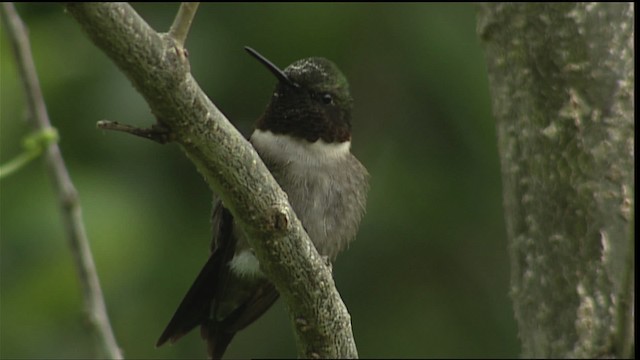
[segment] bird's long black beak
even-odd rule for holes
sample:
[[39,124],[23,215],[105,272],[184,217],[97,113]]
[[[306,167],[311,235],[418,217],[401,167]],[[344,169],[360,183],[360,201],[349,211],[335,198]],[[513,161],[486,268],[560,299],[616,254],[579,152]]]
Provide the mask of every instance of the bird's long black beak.
[[255,50],[250,47],[245,46],[245,50],[254,57],[260,62],[277,77],[280,82],[297,88],[297,84],[290,80],[288,76],[279,68],[274,64],[259,53]]

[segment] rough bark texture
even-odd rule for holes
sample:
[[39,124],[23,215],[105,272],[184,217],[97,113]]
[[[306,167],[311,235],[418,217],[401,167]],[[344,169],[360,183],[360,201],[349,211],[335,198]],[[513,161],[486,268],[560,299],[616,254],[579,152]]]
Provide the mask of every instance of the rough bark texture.
[[524,357],[629,357],[634,355],[634,243],[633,224],[634,160],[634,6],[630,3],[591,3],[539,4],[486,4],[480,7],[478,31],[485,47],[501,160],[505,210],[512,268],[511,292]]
[[201,90],[189,71],[189,65],[184,51],[168,34],[158,34],[145,23],[129,5],[117,3],[78,3],[66,5],[69,13],[77,20],[93,42],[109,56],[129,78],[137,90],[143,95],[159,122],[171,130],[171,139],[179,144],[184,152],[193,162],[213,190],[220,195],[223,201],[250,236],[251,243],[266,274],[276,286],[287,305],[295,327],[300,357],[350,358],[357,357],[349,315],[335,287],[330,271],[313,246],[282,191],[262,162],[253,148],[225,118]]

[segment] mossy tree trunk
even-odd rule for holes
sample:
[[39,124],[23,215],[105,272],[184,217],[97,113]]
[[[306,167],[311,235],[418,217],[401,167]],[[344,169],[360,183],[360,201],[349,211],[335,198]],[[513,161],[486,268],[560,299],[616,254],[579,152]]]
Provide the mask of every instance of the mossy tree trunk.
[[524,357],[634,357],[634,100],[634,3],[577,3],[539,4],[485,4],[480,7],[477,30],[485,47],[494,113],[496,119],[502,172],[504,204],[511,259],[511,293]]

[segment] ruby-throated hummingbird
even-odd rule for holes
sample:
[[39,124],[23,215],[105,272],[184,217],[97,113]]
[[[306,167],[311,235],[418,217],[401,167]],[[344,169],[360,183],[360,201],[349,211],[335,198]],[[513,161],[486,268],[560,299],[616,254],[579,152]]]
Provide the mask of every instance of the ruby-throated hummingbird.
[[[366,196],[368,189],[368,172],[350,151],[352,99],[346,78],[333,62],[323,58],[313,57],[294,62],[283,71],[254,50],[246,47],[247,51],[271,71],[279,81],[265,112],[258,120],[250,141],[280,186],[287,194],[290,203],[319,253],[331,261],[353,240],[365,211]],[[235,222],[231,214],[220,201],[215,201],[213,213],[213,239],[210,257],[179,306],[175,314],[157,342],[158,347],[167,341],[174,342],[197,326],[201,326],[202,337],[207,341],[209,356],[220,359],[236,332],[251,324],[269,309],[279,296],[275,288],[264,275],[244,233]]]

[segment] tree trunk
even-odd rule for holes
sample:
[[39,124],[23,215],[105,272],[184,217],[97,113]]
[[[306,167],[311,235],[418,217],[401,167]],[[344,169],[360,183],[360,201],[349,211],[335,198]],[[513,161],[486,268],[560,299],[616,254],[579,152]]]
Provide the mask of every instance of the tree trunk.
[[634,5],[630,3],[581,3],[539,4],[485,4],[479,8],[478,31],[485,48],[498,135],[504,193],[504,204],[512,267],[511,292],[524,357],[632,357],[634,353],[634,111]]

